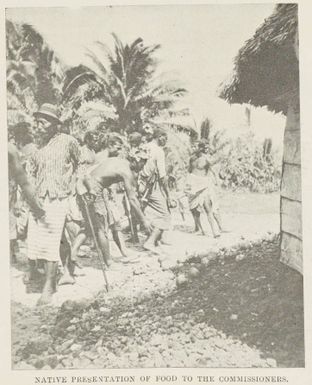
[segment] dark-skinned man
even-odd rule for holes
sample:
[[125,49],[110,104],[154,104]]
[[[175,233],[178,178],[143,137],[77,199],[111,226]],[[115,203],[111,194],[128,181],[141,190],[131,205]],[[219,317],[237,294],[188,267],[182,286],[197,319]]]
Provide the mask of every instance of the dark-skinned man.
[[167,179],[165,163],[165,154],[163,148],[167,142],[167,135],[165,131],[161,129],[155,129],[153,132],[153,139],[149,142],[145,144],[149,157],[143,169],[140,173],[140,180],[139,187],[144,207],[144,213],[151,223],[153,228],[151,233],[144,244],[144,249],[158,253],[156,247],[163,236],[163,233],[170,228],[171,218],[169,208],[171,204]]
[[89,208],[91,212],[93,226],[95,230],[97,239],[102,252],[102,256],[107,266],[111,264],[109,247],[109,243],[107,235],[108,224],[107,222],[108,218],[107,207],[103,194],[103,190],[116,183],[123,182],[126,194],[131,207],[142,224],[147,231],[151,232],[151,226],[141,210],[139,201],[136,195],[136,180],[135,175],[143,167],[147,157],[143,150],[138,150],[135,154],[129,155],[130,163],[128,160],[116,157],[107,158],[106,161],[102,162],[84,177],[77,187],[78,194],[89,197]]
[[69,202],[74,190],[75,182],[75,173],[79,164],[80,154],[80,146],[76,139],[70,135],[61,132],[62,123],[59,118],[56,105],[47,104],[43,104],[38,111],[34,115],[37,122],[37,128],[36,132],[39,145],[39,149],[29,161],[30,172],[33,176],[36,183],[36,192],[46,213],[43,220],[36,220],[30,215],[28,227],[28,256],[30,264],[30,277],[34,272],[34,266],[37,259],[44,259],[45,271],[45,282],[41,297],[39,298],[38,305],[49,304],[56,289],[56,280],[58,264],[61,260],[62,254],[61,241],[65,223],[65,219],[69,210]]
[[220,160],[216,157],[209,156],[209,144],[206,140],[202,140],[198,145],[197,149],[190,160],[189,174],[186,180],[186,189],[189,199],[189,206],[195,222],[195,231],[205,235],[205,233],[202,227],[200,216],[202,212],[205,212],[214,237],[219,237],[222,230],[221,221],[215,189],[216,187],[216,177],[213,171],[212,166]]

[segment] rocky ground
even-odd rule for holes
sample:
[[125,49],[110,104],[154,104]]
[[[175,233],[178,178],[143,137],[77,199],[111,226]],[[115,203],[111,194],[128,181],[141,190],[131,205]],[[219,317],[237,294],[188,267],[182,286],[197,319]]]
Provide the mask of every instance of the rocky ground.
[[[233,205],[233,196],[223,200],[223,209],[227,225],[233,225],[232,217],[240,224],[216,241],[208,237],[199,237],[188,233],[188,225],[176,223],[176,229],[172,235],[174,245],[159,256],[145,254],[137,247],[137,251],[142,257],[138,263],[131,265],[116,264],[116,269],[109,272],[111,287],[110,293],[99,291],[99,284],[90,285],[90,280],[97,281],[102,278],[94,256],[86,262],[84,270],[74,286],[61,287],[53,306],[38,308],[33,306],[38,294],[27,294],[19,288],[21,268],[13,270],[13,282],[12,305],[12,359],[14,369],[114,368],[149,367],[298,367],[304,366],[303,341],[303,327],[302,276],[278,262],[278,239],[274,235],[278,222],[278,198],[252,197],[235,198],[241,205]],[[254,218],[247,231],[247,217]],[[182,254],[185,238],[190,241]]]

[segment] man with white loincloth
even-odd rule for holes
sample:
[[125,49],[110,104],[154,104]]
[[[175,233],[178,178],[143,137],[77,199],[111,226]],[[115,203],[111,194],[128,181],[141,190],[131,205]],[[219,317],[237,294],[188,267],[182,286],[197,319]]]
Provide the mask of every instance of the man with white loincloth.
[[56,291],[56,279],[58,263],[60,260],[60,245],[66,217],[69,209],[69,198],[72,194],[74,190],[75,177],[74,174],[77,168],[79,162],[80,152],[79,144],[77,140],[71,136],[60,132],[59,128],[61,123],[58,117],[56,106],[49,104],[43,104],[40,108],[38,112],[34,114],[37,121],[37,134],[39,143],[41,148],[35,153],[30,162],[31,171],[35,178],[36,184],[37,195],[41,201],[46,214],[43,220],[37,220],[31,216],[29,220],[28,231],[28,256],[30,263],[30,273],[29,278],[33,280],[35,272],[36,260],[41,258],[45,263],[45,270],[46,278],[42,294],[37,304],[47,304],[51,302],[53,293]]
[[217,198],[215,189],[216,187],[216,177],[212,169],[212,165],[218,160],[213,160],[209,155],[209,145],[207,141],[203,140],[199,144],[197,150],[190,160],[190,172],[186,180],[185,188],[189,198],[189,207],[193,216],[195,224],[195,231],[200,231],[203,235],[205,234],[201,224],[200,216],[201,212],[206,212],[207,218],[211,228],[214,237],[219,237],[222,230]]
[[166,144],[167,140],[167,136],[166,132],[160,129],[155,129],[153,133],[153,139],[151,142],[144,144],[149,154],[149,158],[140,175],[139,190],[142,195],[141,201],[143,202],[144,210],[144,214],[152,224],[153,230],[144,244],[144,248],[152,251],[156,251],[156,247],[164,232],[170,228],[171,217],[169,209],[170,205],[171,205],[167,180],[165,161],[165,154],[163,148]]

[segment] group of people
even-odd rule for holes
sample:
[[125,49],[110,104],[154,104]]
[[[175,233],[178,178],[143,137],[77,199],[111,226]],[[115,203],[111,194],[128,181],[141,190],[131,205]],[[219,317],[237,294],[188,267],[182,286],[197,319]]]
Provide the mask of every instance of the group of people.
[[[32,136],[27,123],[16,124],[9,146],[10,228],[11,258],[14,259],[16,245],[17,233],[22,228],[27,238],[28,273],[24,283],[31,286],[39,277],[38,267],[44,266],[44,284],[38,304],[49,304],[57,287],[58,268],[61,262],[63,274],[58,283],[74,283],[74,269],[79,263],[77,258],[79,250],[86,242],[96,244],[103,262],[108,268],[111,264],[108,233],[111,232],[114,240],[122,255],[121,260],[127,263],[132,261],[125,247],[119,223],[120,216],[115,208],[122,204],[128,215],[131,232],[134,240],[138,240],[138,231],[144,231],[146,238],[142,246],[148,251],[157,253],[159,243],[164,241],[164,233],[170,229],[171,209],[175,203],[168,185],[164,148],[167,142],[167,133],[161,129],[147,129],[142,133],[136,132],[129,135],[127,139],[129,145],[127,150],[123,138],[119,134],[111,133],[105,136],[105,140],[100,140],[94,130],[86,133],[82,145],[70,134],[64,132],[56,105],[43,104],[35,114],[36,127]],[[215,190],[216,180],[212,167],[214,160],[208,154],[207,142],[200,142],[198,149],[191,158],[189,173],[185,181],[183,191],[179,198],[182,203],[185,196],[189,196],[189,207],[194,218],[195,230],[204,233],[200,218],[202,212],[206,212],[214,237],[219,236],[222,228]],[[116,202],[116,195],[124,197],[121,202]],[[17,202],[20,210],[16,216]],[[22,216],[24,225],[19,224]]]

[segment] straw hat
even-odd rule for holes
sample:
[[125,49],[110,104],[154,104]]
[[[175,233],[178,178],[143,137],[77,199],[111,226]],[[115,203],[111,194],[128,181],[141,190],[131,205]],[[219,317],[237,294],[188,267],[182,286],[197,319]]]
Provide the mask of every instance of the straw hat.
[[52,104],[47,103],[43,103],[45,104],[42,104],[38,111],[34,113],[35,118],[43,117],[45,118],[52,119],[56,121],[60,124],[61,122],[58,116],[58,110],[56,106]]

